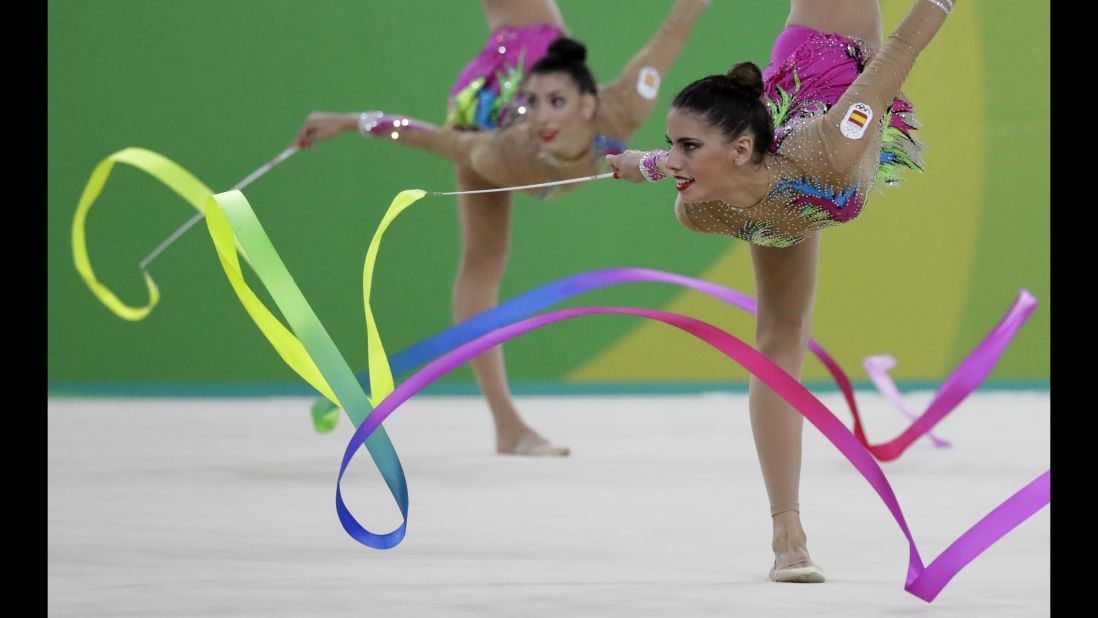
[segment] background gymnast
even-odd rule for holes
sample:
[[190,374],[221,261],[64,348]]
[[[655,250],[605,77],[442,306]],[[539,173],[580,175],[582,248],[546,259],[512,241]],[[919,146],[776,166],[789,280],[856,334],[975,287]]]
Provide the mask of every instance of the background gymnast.
[[[597,174],[607,153],[620,153],[654,107],[660,82],[682,50],[690,32],[709,0],[677,0],[657,32],[611,83],[599,87],[587,66],[585,45],[570,38],[555,0],[482,0],[491,34],[481,53],[468,64],[449,93],[447,121],[442,127],[401,116],[379,112],[351,113],[314,112],[308,116],[296,139],[302,148],[344,132],[359,130],[363,134],[426,150],[454,162],[459,191],[519,186]],[[463,250],[452,296],[453,319],[458,323],[498,305],[498,291],[508,258],[512,192],[457,196]],[[497,453],[528,455],[568,455],[569,448],[552,445],[523,421],[510,395],[501,348],[497,347],[471,361],[476,379],[487,400],[495,424]],[[540,199],[570,186],[526,191]]]

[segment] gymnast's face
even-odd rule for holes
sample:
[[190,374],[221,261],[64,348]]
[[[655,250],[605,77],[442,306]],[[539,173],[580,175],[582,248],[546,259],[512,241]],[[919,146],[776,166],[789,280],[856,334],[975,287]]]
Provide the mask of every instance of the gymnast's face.
[[591,124],[597,105],[597,97],[589,93],[581,93],[576,83],[565,73],[534,73],[526,79],[523,89],[526,111],[533,132],[543,151],[567,158],[583,153],[590,145],[592,134]]
[[666,138],[671,147],[666,166],[673,174],[681,200],[685,202],[699,202],[723,199],[735,185],[735,169],[749,160],[754,137],[750,135],[743,135],[730,139],[716,126],[692,110],[670,107],[666,117]]

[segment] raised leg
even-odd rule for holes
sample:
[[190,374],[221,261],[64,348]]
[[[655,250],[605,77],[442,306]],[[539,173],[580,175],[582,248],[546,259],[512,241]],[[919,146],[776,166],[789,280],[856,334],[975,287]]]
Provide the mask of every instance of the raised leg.
[[521,27],[546,23],[555,24],[564,29],[563,19],[555,0],[482,0],[484,11],[491,31],[506,27]]
[[882,30],[880,9],[877,0],[791,0],[791,7],[786,26],[800,26],[826,33],[835,33],[859,38],[865,41],[875,50],[880,50],[882,46]]

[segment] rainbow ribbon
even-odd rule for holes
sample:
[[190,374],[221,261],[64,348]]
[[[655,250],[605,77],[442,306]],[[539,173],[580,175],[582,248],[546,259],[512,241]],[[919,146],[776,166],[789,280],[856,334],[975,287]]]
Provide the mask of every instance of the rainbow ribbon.
[[[151,300],[143,307],[129,307],[95,278],[87,253],[85,227],[87,214],[106,182],[115,163],[126,163],[149,174],[178,193],[199,212],[204,212],[208,230],[227,278],[246,311],[279,355],[291,368],[335,405],[345,409],[354,424],[359,427],[377,403],[393,389],[392,377],[367,301],[368,341],[375,399],[367,395],[291,277],[241,192],[231,191],[214,196],[207,187],[181,166],[154,152],[138,148],[128,148],[108,156],[96,166],[80,198],[73,226],[73,251],[77,269],[96,297],[114,313],[128,320],[142,320],[154,307],[159,297],[155,282],[144,272]],[[398,528],[386,534],[368,534],[373,547],[392,547],[399,543],[405,534],[408,508],[407,482],[394,447],[383,428],[364,441],[404,519]],[[252,266],[294,331],[285,327],[246,284],[237,252]],[[371,245],[370,269],[364,279],[364,292],[368,300],[370,278],[380,239],[380,233]],[[389,220],[401,212],[395,200]],[[404,192],[415,196],[409,203],[423,196],[422,192]]]
[[[853,433],[795,379],[748,344],[712,325],[681,315],[635,308],[593,307],[559,310],[510,323],[467,341],[428,364],[396,388],[368,301],[381,237],[396,216],[426,194],[412,189],[396,195],[368,249],[363,275],[364,305],[366,315],[371,395],[367,395],[286,269],[243,194],[235,190],[206,197],[204,205],[208,230],[225,273],[247,312],[286,363],[334,404],[345,409],[357,428],[344,452],[336,487],[336,510],[341,523],[351,537],[370,547],[382,549],[397,546],[405,535],[408,511],[407,482],[396,453],[381,424],[400,404],[449,371],[486,350],[536,328],[567,319],[594,314],[624,314],[662,321],[700,338],[746,368],[800,412],[828,438],[876,490],[909,542],[909,565],[904,590],[931,602],[959,571],[1008,532],[1050,502],[1050,469],[1037,477],[965,532],[931,563],[925,567],[894,493],[876,459],[895,457],[939,421],[984,378],[1015,332],[1037,305],[1035,299],[1024,290],[1010,312],[943,385],[931,406],[899,437],[886,444],[867,447],[858,417]],[[385,534],[374,533],[361,526],[342,501],[341,482],[348,465],[363,444],[370,453],[403,517],[399,528]],[[115,160],[127,162],[170,185],[194,179],[186,171],[157,155],[144,151],[121,157],[117,152],[98,166],[83,195],[74,225],[74,255],[78,255],[76,226],[83,226],[83,217],[100,190]],[[282,325],[246,284],[236,252],[246,256],[294,332]],[[628,277],[629,271],[646,272],[639,269],[600,270],[603,278]]]

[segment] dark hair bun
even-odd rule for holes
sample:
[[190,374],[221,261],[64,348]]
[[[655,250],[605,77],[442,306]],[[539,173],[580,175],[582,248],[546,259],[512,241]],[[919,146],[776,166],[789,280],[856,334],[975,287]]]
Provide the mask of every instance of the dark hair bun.
[[597,96],[598,90],[595,80],[585,62],[587,51],[583,43],[577,40],[565,36],[554,40],[548,48],[547,53],[534,63],[529,70],[529,75],[557,73],[565,73],[571,78],[583,94],[593,94]]
[[739,87],[748,91],[754,99],[762,96],[764,89],[762,74],[758,66],[751,62],[742,62],[732,67],[725,75],[730,81]]
[[585,61],[587,52],[585,46],[577,40],[565,37],[561,37],[554,40],[550,45],[546,54],[557,56],[563,61],[570,63],[581,63]]

